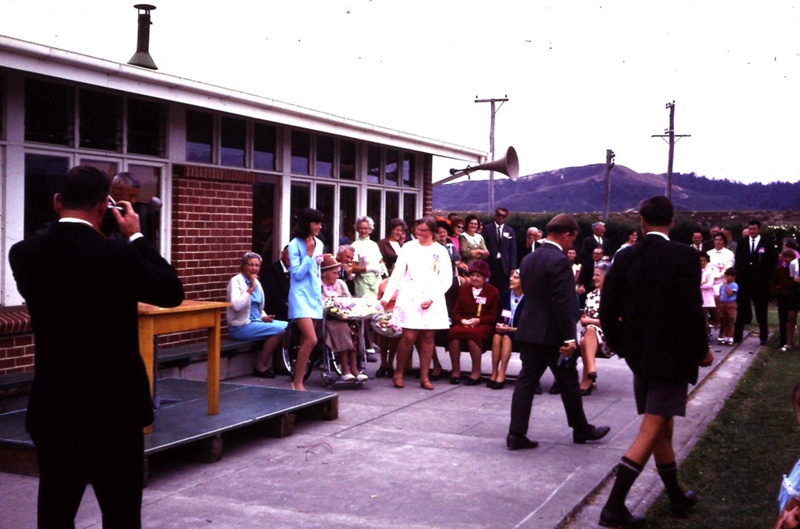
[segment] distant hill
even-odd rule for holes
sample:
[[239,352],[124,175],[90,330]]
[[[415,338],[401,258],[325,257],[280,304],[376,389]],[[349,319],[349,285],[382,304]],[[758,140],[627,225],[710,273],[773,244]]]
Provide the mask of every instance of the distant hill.
[[[605,191],[604,176],[605,164],[566,168],[524,176],[512,183],[504,174],[495,179],[495,204],[517,212],[556,212],[581,213],[602,211]],[[672,198],[677,210],[700,211],[800,210],[800,182],[789,182],[743,184],[726,180],[714,180],[692,174],[677,174],[673,175]],[[611,173],[610,212],[618,212],[635,209],[642,199],[665,192],[666,178],[665,174],[639,173],[618,164]],[[484,211],[488,210],[488,180],[480,180],[437,186],[433,192],[433,208],[437,210]]]

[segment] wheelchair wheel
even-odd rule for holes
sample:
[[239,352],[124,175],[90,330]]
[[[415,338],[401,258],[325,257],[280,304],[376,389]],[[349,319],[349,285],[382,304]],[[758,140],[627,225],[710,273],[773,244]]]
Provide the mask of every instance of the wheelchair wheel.
[[[282,355],[284,367],[290,378],[294,379],[296,371],[295,368],[299,348],[300,334],[296,326],[291,322],[285,333],[282,348]],[[304,381],[308,379],[314,366],[314,350],[311,350],[303,378]]]

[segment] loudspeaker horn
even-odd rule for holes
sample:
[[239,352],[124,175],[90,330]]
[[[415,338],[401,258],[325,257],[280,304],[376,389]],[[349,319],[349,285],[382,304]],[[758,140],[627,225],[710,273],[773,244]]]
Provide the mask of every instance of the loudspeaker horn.
[[434,186],[440,185],[453,180],[480,170],[486,170],[499,172],[508,176],[511,181],[517,181],[519,174],[519,162],[517,154],[514,148],[510,146],[506,151],[506,155],[502,158],[473,167],[468,167],[460,170],[456,169],[450,169],[450,177],[437,181]]

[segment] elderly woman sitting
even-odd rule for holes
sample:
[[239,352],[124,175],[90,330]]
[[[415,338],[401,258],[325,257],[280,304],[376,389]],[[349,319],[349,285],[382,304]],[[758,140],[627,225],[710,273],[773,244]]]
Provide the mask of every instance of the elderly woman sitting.
[[274,315],[269,315],[264,312],[265,298],[263,289],[258,279],[262,258],[257,253],[247,252],[242,258],[240,265],[240,273],[231,278],[227,287],[227,299],[231,304],[227,309],[228,334],[234,339],[247,341],[260,340],[265,340],[262,349],[257,357],[253,375],[262,378],[274,378],[274,372],[272,368],[272,361],[273,353],[281,342],[287,322],[274,319]]
[[[325,343],[339,357],[342,370],[342,380],[363,382],[368,379],[367,375],[359,372],[356,349],[353,339],[355,331],[349,322],[330,317],[326,319]],[[322,284],[322,289],[321,293],[323,298],[331,298],[352,297],[344,281],[338,278],[338,274],[341,264],[335,260],[331,254],[324,254],[321,264]]]
[[461,349],[461,340],[466,340],[472,363],[471,376],[465,381],[465,385],[476,385],[480,383],[481,375],[481,356],[490,346],[495,327],[499,301],[499,293],[495,287],[487,283],[490,276],[489,264],[482,260],[475,260],[467,271],[469,280],[462,285],[452,311],[453,324],[448,335],[448,348],[450,353],[452,368],[450,384],[459,384],[461,375],[460,363]]

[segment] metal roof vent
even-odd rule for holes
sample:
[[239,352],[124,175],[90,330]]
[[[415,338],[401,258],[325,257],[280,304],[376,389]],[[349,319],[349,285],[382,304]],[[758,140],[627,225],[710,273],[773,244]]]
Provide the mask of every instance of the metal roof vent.
[[128,62],[129,64],[155,70],[158,69],[149,53],[150,27],[151,23],[150,16],[150,11],[155,10],[157,6],[146,4],[137,4],[132,6],[138,10],[138,28],[137,51]]

